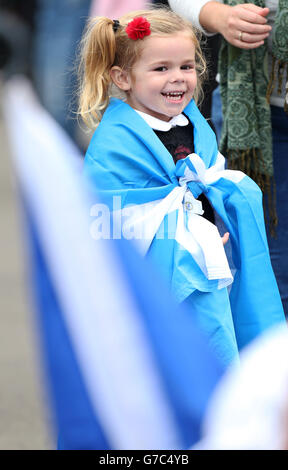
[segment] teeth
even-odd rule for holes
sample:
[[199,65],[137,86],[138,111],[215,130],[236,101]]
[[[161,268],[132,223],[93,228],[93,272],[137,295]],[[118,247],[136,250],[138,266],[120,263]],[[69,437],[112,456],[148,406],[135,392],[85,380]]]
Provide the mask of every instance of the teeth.
[[182,99],[182,98],[184,94],[184,92],[166,92],[168,93],[163,93],[163,97],[164,96],[169,99],[171,100],[175,100],[176,101]]
[[181,96],[185,93],[183,92],[169,92],[164,94],[167,96]]

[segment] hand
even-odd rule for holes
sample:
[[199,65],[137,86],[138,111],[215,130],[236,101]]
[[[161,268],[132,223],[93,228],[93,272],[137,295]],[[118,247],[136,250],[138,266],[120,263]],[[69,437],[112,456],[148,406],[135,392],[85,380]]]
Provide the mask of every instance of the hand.
[[228,241],[229,239],[229,232],[227,232],[223,235],[222,240],[224,246]]
[[256,48],[263,44],[265,39],[267,38],[271,30],[271,26],[267,25],[267,21],[265,17],[269,12],[269,8],[261,8],[252,4],[245,4],[232,7],[228,9],[222,20],[222,34],[228,42],[237,47],[245,49],[251,49]]
[[242,49],[253,49],[262,45],[272,29],[267,23],[266,17],[269,12],[269,8],[262,8],[252,4],[242,4],[234,6],[229,6],[213,1],[204,5],[200,13],[200,22],[207,31],[221,33],[226,40],[231,44]]

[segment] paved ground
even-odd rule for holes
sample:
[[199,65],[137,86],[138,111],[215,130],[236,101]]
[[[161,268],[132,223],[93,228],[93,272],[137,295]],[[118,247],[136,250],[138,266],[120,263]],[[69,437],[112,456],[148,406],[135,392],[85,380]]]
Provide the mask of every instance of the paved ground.
[[25,284],[25,278],[24,257],[21,245],[21,226],[19,218],[17,199],[15,193],[9,148],[1,114],[0,115],[0,208],[1,219],[0,242],[1,255],[0,272],[1,325],[0,330],[0,450],[25,450],[52,449],[52,442],[49,421],[49,412],[46,408],[39,365],[37,355],[37,336],[33,326],[33,312],[29,305]]

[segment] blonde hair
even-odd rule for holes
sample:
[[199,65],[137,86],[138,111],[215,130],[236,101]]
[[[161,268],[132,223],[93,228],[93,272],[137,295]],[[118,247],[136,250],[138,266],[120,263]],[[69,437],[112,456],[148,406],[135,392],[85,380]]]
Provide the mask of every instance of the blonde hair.
[[151,35],[147,37],[159,35],[165,36],[185,31],[190,32],[195,48],[195,57],[197,73],[197,84],[194,95],[194,99],[197,103],[202,93],[202,84],[204,75],[206,71],[206,64],[199,44],[200,33],[188,21],[169,9],[154,7],[150,9],[131,12],[123,16],[119,20],[120,25],[115,33],[113,27],[114,21],[105,17],[94,17],[87,24],[80,46],[79,79],[79,114],[90,129],[97,127],[108,104],[111,96],[115,96],[113,89],[110,73],[112,66],[118,66],[124,70],[129,70],[140,56],[145,44],[145,40],[133,40],[129,38],[125,30],[129,22],[136,17],[144,17],[150,22]]

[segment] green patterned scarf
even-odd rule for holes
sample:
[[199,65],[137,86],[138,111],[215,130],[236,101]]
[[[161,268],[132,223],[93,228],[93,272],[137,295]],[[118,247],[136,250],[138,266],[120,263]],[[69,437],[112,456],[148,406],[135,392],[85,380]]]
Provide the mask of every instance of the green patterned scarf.
[[[219,57],[220,86],[224,119],[220,145],[221,152],[227,157],[229,168],[240,169],[253,178],[266,195],[265,199],[268,205],[268,211],[264,206],[266,218],[269,214],[269,221],[272,235],[277,223],[273,169],[272,140],[271,120],[269,99],[278,77],[278,89],[281,90],[283,76],[286,68],[286,81],[288,66],[288,0],[280,0],[273,30],[273,68],[270,78],[268,71],[268,54],[266,40],[264,45],[249,51],[234,47],[223,39]],[[240,0],[224,0],[224,3],[233,6],[237,4],[246,3]],[[263,7],[265,6],[265,0],[250,0],[250,3]],[[288,104],[286,95],[284,110],[288,113]]]

